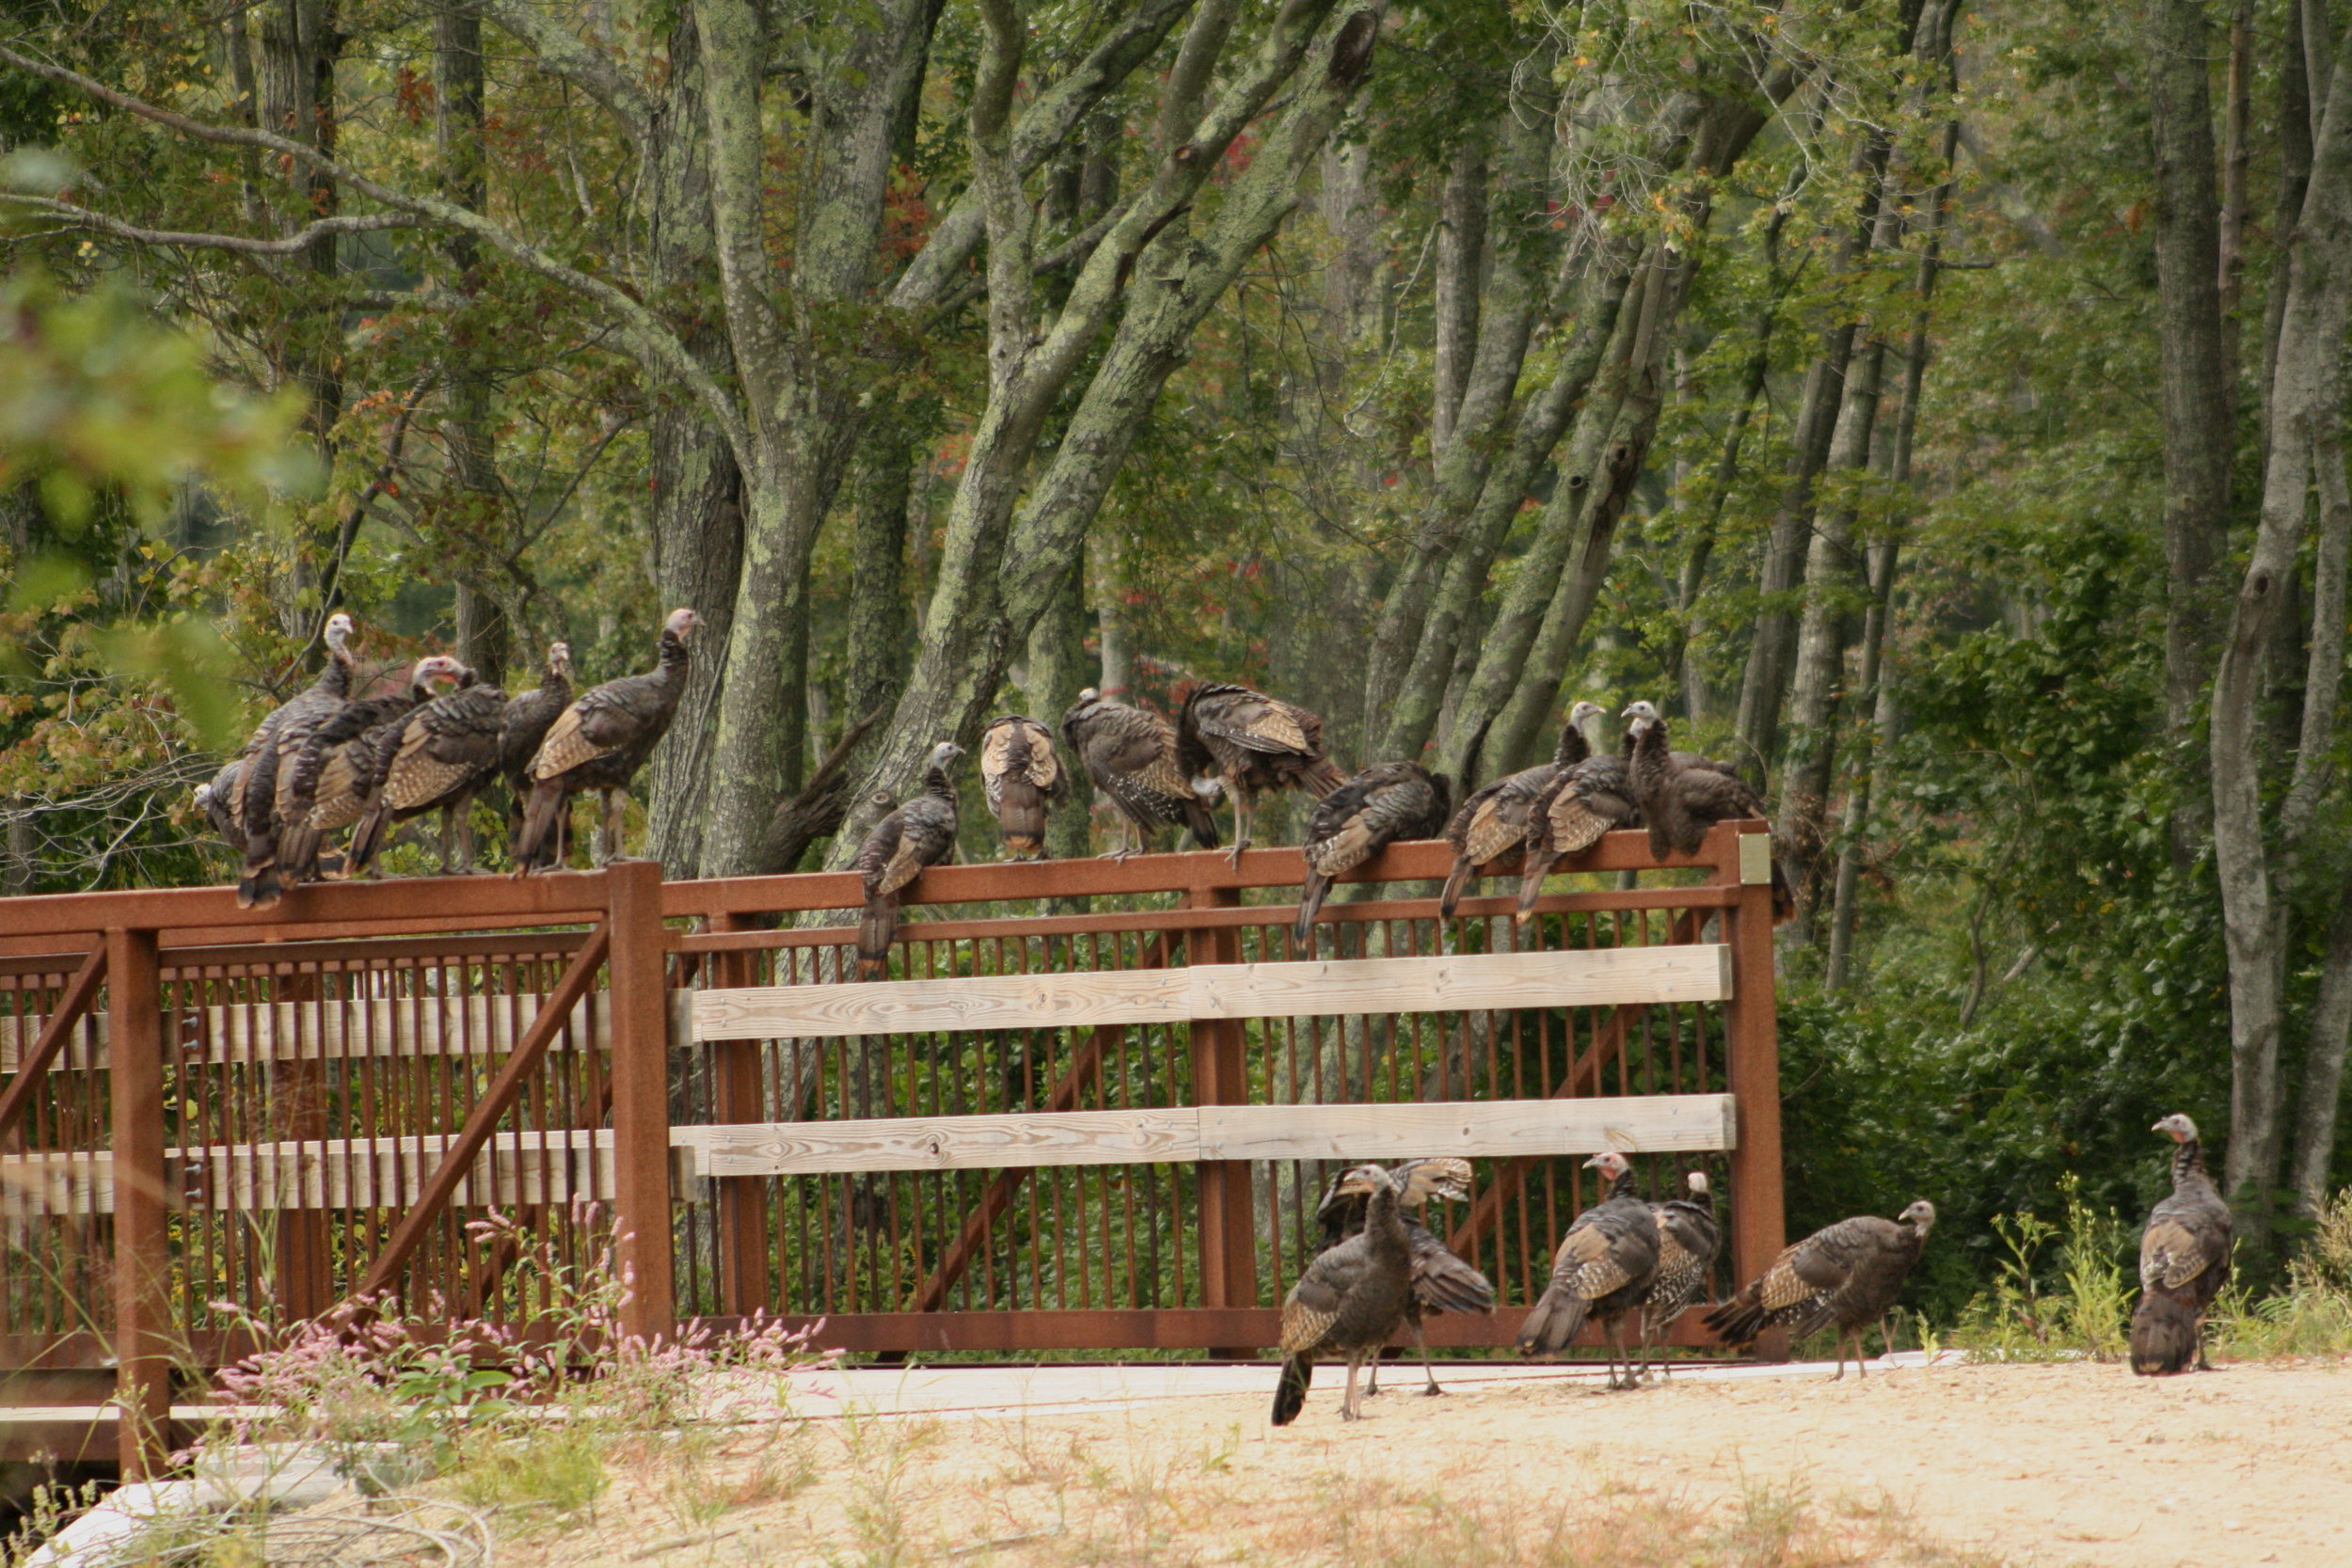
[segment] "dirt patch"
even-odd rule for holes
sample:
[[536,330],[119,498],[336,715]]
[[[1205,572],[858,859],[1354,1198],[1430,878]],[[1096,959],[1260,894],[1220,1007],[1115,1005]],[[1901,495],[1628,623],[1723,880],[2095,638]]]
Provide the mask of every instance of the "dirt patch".
[[1337,1388],[1318,1385],[1299,1423],[1277,1432],[1265,1420],[1269,1394],[1189,1398],[1054,1414],[865,1418],[737,1436],[698,1455],[685,1477],[658,1447],[623,1463],[594,1523],[518,1531],[501,1543],[503,1565],[638,1561],[662,1564],[994,1562],[1046,1568],[1086,1562],[1684,1565],[2086,1564],[2129,1568],[2270,1563],[2332,1568],[2352,1564],[2352,1366],[2305,1363],[2247,1366],[2176,1380],[2137,1380],[2112,1365],[1947,1367],[1824,1381],[1683,1382],[1613,1396],[1581,1381],[1488,1385],[1431,1401],[1409,1391],[1382,1394],[1360,1425],[1339,1421]]

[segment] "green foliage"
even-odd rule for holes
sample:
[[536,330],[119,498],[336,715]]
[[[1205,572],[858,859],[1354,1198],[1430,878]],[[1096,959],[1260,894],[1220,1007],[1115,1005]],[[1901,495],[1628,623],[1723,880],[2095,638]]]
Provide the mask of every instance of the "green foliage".
[[2283,1287],[2267,1296],[2255,1300],[2241,1287],[2233,1287],[2217,1305],[2214,1314],[2216,1350],[2240,1358],[2352,1355],[2352,1188],[2337,1193],[2312,1227],[2300,1253],[2291,1261]]
[[[2128,1244],[2122,1220],[2111,1211],[2095,1211],[2082,1199],[2079,1178],[2069,1172],[2058,1183],[2066,1204],[2063,1220],[2056,1224],[2030,1213],[1994,1215],[1994,1229],[2005,1253],[1991,1289],[1971,1299],[1947,1337],[1948,1343],[1987,1360],[2042,1360],[2087,1354],[2101,1361],[2117,1359],[2124,1350],[2126,1323],[2134,1295],[2123,1263]],[[2054,1259],[2044,1262],[2053,1240],[2058,1243]]]

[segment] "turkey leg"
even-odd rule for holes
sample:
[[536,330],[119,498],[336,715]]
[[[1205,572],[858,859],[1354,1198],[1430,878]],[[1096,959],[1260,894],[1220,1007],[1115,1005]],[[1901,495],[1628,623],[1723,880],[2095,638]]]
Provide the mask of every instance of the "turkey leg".
[[1423,1365],[1426,1381],[1422,1393],[1426,1397],[1442,1397],[1445,1391],[1438,1385],[1434,1373],[1434,1368],[1422,1325],[1417,1320],[1412,1326],[1415,1344],[1419,1348]]
[[1235,870],[1239,869],[1242,854],[1251,844],[1249,821],[1251,798],[1249,792],[1237,785],[1228,791],[1232,797],[1235,817],[1235,840],[1229,853],[1229,864]]
[[1342,1412],[1343,1419],[1352,1421],[1362,1419],[1359,1384],[1363,1359],[1360,1354],[1352,1354],[1348,1363],[1348,1381]]

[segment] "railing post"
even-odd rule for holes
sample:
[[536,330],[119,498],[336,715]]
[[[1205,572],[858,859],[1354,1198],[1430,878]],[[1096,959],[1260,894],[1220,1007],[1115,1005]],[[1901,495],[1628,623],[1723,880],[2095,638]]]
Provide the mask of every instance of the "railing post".
[[645,1338],[670,1335],[675,1327],[669,1100],[669,1048],[666,983],[667,941],[662,924],[660,866],[655,862],[632,862],[611,866],[603,874],[607,891],[615,1217],[619,1264],[631,1282],[631,1297],[622,1313],[625,1332]]
[[[1769,835],[1757,825],[1744,830],[1727,823],[1716,830],[1717,843],[1732,856],[1728,869],[1741,889],[1737,906],[1726,913],[1733,957],[1733,995],[1725,1006],[1727,1086],[1736,1098],[1739,1140],[1730,1159],[1733,1196],[1732,1267],[1735,1286],[1761,1275],[1786,1243],[1786,1231]],[[1787,1358],[1787,1331],[1772,1327],[1757,1341],[1755,1354],[1768,1361]],[[1764,854],[1741,853],[1750,838],[1764,840]]]
[[[1202,1305],[1209,1307],[1253,1307],[1257,1306],[1252,1173],[1249,1162],[1203,1162],[1197,1167],[1200,1213],[1200,1259]],[[1190,1029],[1195,1102],[1200,1105],[1248,1103],[1245,1024],[1237,1021],[1193,1021]],[[1232,927],[1195,931],[1188,940],[1191,962],[1227,964],[1241,962],[1240,933]],[[1241,899],[1237,888],[1196,888],[1187,902],[1194,908],[1237,907]],[[1218,1359],[1248,1359],[1260,1354],[1259,1346],[1213,1346],[1208,1353]]]
[[[723,1312],[739,1318],[775,1306],[771,1281],[766,1177],[723,1177],[716,1179],[721,1304]],[[714,1119],[721,1123],[747,1123],[767,1120],[763,1091],[763,1042],[753,1039],[709,1042]],[[755,958],[748,952],[708,954],[708,972],[719,987],[739,988],[755,984]],[[732,931],[743,924],[733,914],[720,913],[709,920],[711,931]]]
[[157,932],[118,927],[106,931],[114,1228],[113,1291],[115,1314],[119,1458],[124,1481],[137,1481],[162,1471],[167,1454],[171,1370],[171,1311],[166,1206],[166,1144],[160,967]]

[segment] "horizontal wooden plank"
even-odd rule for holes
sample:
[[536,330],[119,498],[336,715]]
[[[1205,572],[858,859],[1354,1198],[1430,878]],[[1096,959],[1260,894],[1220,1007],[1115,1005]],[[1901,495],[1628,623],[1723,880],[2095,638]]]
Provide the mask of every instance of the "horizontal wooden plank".
[[1191,1163],[1202,1160],[1393,1160],[1442,1153],[1471,1157],[1592,1153],[1612,1146],[1631,1152],[1730,1148],[1737,1137],[1731,1095],[1707,1095],[1375,1104],[1238,1106],[685,1126],[672,1129],[672,1146],[691,1150],[692,1175],[721,1177]]
[[672,1146],[692,1149],[693,1174],[709,1177],[1001,1168],[1066,1165],[1190,1163],[1199,1157],[1199,1113],[1186,1107],[1167,1110],[1099,1111],[673,1127]]
[[[437,1134],[372,1140],[331,1140],[166,1150],[171,1207],[250,1212],[300,1209],[395,1209],[414,1201],[450,1140]],[[575,1196],[612,1196],[613,1134],[609,1131],[501,1132],[476,1161],[452,1201],[462,1206],[563,1203]],[[112,1212],[115,1202],[112,1153],[100,1152],[0,1155],[0,1218]]]
[[1630,1153],[1732,1148],[1737,1144],[1733,1097],[1726,1093],[1694,1095],[1377,1104],[1246,1105],[1200,1107],[1200,1160],[1337,1160],[1391,1162],[1438,1153],[1469,1158],[1588,1154],[1613,1148]]
[[[511,1051],[534,1020],[543,1000],[539,995],[476,994],[266,1003],[190,1009],[181,1015],[197,1032],[186,1060],[218,1064],[447,1055],[501,1055]],[[107,1021],[103,1009],[79,1022],[51,1070],[95,1070],[107,1066]],[[598,991],[574,1007],[567,1035],[558,1039],[554,1049],[610,1048],[609,994]],[[0,1017],[0,1073],[11,1072],[39,1036],[43,1016]],[[690,1011],[689,992],[671,993],[673,1043],[683,1043]]]
[[1204,1020],[1720,1001],[1732,994],[1731,955],[1723,943],[1651,947],[1204,966],[1183,969],[1067,973],[929,980],[706,990],[693,995],[692,1030],[695,1039],[796,1038],[961,1030],[1077,1027]]

